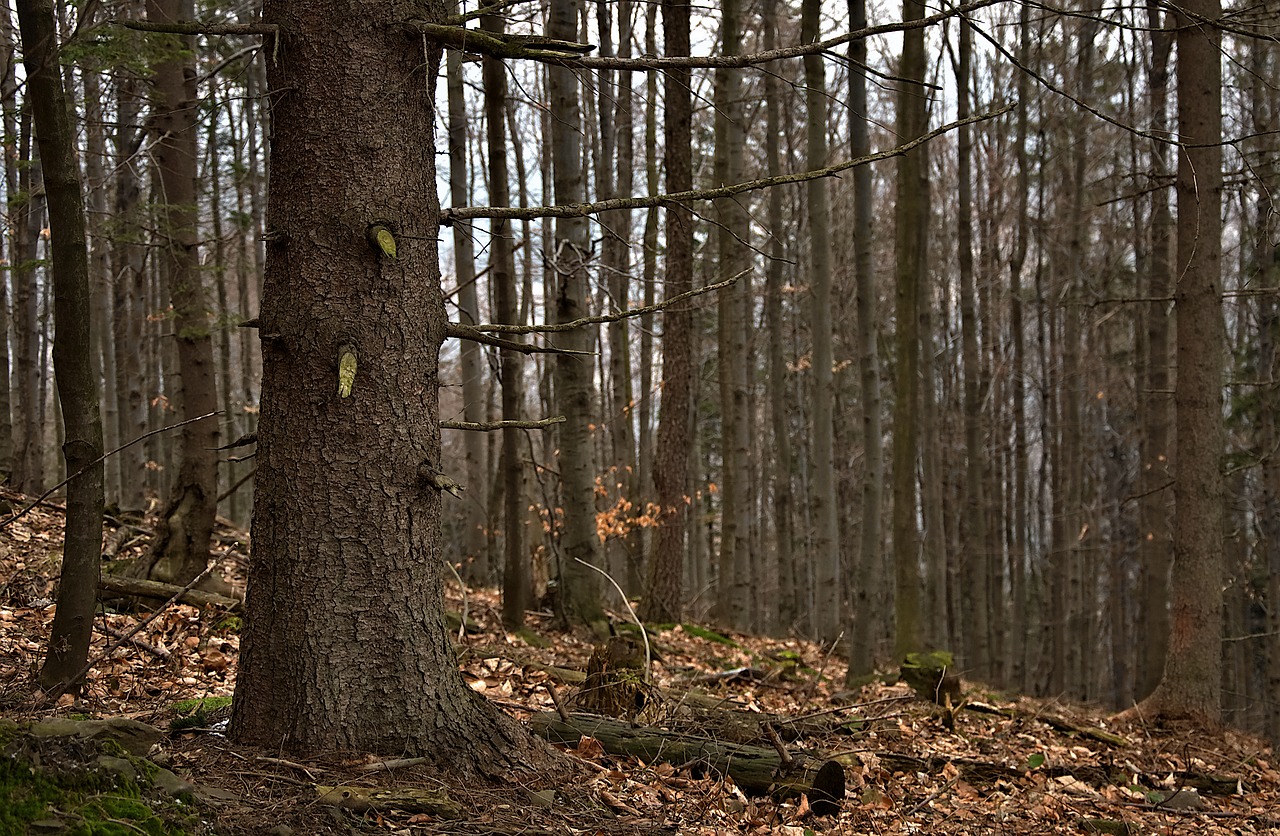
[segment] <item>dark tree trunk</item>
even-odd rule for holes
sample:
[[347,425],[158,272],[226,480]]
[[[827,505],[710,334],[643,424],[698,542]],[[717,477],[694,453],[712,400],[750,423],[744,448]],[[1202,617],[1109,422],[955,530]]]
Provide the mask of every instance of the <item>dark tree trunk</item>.
[[[466,687],[458,672],[444,621],[439,493],[432,485],[432,470],[439,466],[438,361],[446,314],[440,284],[433,101],[441,50],[400,23],[409,14],[440,22],[446,13],[439,1],[406,7],[363,0],[269,0],[263,18],[281,29],[267,73],[274,107],[267,236],[269,244],[259,329],[264,362],[252,563],[232,733],[239,741],[295,751],[347,750],[405,753],[433,757],[444,769],[469,774],[498,774],[537,759],[542,750],[523,730]],[[383,256],[367,238],[377,224],[397,235],[397,257]]]
[[[654,475],[660,518],[649,566],[649,594],[643,606],[646,620],[679,621],[683,610],[683,577],[688,463],[690,443],[691,384],[693,347],[692,314],[686,306],[666,309],[663,321],[663,381]],[[665,73],[666,115],[665,121],[666,191],[671,192],[692,188],[691,140],[692,136],[690,70],[674,69]],[[672,206],[667,209],[667,262],[665,294],[667,299],[691,288],[693,279],[693,218],[687,208]],[[662,5],[666,55],[689,55],[690,7],[686,0],[666,0]]]
[[[179,366],[181,417],[186,420],[218,411],[211,331],[212,322],[198,259],[196,188],[197,162],[196,84],[192,37],[170,36],[182,50],[156,67],[153,84],[157,99],[153,123],[156,139],[153,148],[161,193],[159,258],[162,274],[173,310],[172,328]],[[209,418],[183,426],[181,438],[181,464],[150,551],[138,574],[160,581],[186,584],[205,570],[216,509],[219,421]],[[162,22],[193,18],[191,0],[148,0],[147,19]]]
[[63,450],[68,473],[66,529],[57,605],[40,682],[45,689],[58,692],[78,687],[77,679],[87,662],[95,606],[102,540],[104,469],[102,461],[102,431],[96,378],[92,368],[93,333],[89,326],[91,309],[83,200],[76,151],[76,131],[70,119],[59,65],[54,10],[51,0],[23,0],[17,4],[30,99],[36,123],[49,208],[53,265],[55,336],[53,355],[65,430]]
[[1219,0],[1194,0],[1184,8],[1211,25],[1192,26],[1188,20],[1178,20],[1177,41],[1178,138],[1189,145],[1180,148],[1177,173],[1177,233],[1175,309],[1176,387],[1174,555],[1170,631],[1163,677],[1155,691],[1139,707],[1153,713],[1219,718],[1222,668],[1223,484],[1220,461],[1224,446],[1222,395],[1225,331],[1222,312],[1221,243],[1222,162],[1221,33],[1211,24],[1221,15]]

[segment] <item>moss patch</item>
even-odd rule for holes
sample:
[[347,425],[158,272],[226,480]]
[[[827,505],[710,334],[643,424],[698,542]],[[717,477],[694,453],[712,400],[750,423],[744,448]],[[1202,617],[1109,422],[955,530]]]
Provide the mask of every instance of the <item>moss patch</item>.
[[187,806],[170,798],[148,782],[160,769],[144,759],[130,755],[115,741],[69,736],[38,735],[21,728],[8,731],[0,758],[0,833],[50,832],[86,836],[110,836],[141,833],[156,836],[190,833],[199,823]]

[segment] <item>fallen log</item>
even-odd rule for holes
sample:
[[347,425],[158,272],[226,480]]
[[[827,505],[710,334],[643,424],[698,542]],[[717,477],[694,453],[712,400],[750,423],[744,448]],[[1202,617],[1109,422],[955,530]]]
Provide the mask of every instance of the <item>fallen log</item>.
[[155,581],[104,574],[99,579],[98,587],[101,591],[115,595],[144,597],[159,600],[166,600],[181,592],[180,602],[196,606],[212,605],[225,608],[233,612],[239,612],[243,603],[238,599],[193,589],[184,592],[182,587]]
[[555,743],[575,746],[584,735],[598,740],[606,752],[677,764],[700,763],[730,777],[747,794],[781,797],[807,795],[812,809],[818,816],[838,812],[845,793],[845,774],[843,766],[838,762],[781,747],[769,748],[731,743],[649,727],[636,727],[627,723],[600,716],[577,713],[571,715],[568,724],[555,712],[539,712],[530,719],[533,732]]

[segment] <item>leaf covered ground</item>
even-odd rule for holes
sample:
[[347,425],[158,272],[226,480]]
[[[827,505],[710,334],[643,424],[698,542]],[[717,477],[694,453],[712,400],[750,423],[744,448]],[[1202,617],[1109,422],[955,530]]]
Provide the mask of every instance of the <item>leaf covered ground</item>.
[[[0,531],[0,717],[23,724],[50,717],[131,718],[166,731],[148,757],[191,782],[185,817],[168,817],[170,831],[128,822],[99,832],[180,832],[238,834],[394,833],[399,834],[612,834],[635,833],[1042,834],[1046,833],[1243,834],[1280,832],[1280,772],[1266,743],[1230,730],[1116,722],[1100,709],[996,694],[968,682],[960,709],[951,712],[920,699],[906,685],[885,680],[845,691],[842,661],[813,643],[714,632],[694,625],[671,625],[653,632],[652,692],[659,702],[692,698],[719,711],[804,720],[805,736],[771,744],[837,761],[845,766],[846,792],[835,815],[817,815],[806,796],[778,798],[745,794],[733,781],[696,763],[670,763],[610,753],[593,737],[560,747],[577,767],[577,780],[483,787],[450,785],[400,753],[340,753],[305,759],[238,746],[221,735],[227,700],[234,690],[239,619],[222,611],[181,606],[99,616],[87,693],[39,708],[30,688],[49,631],[61,543],[62,514],[56,506],[41,507]],[[528,636],[502,632],[495,593],[450,585],[448,609],[468,615],[458,657],[469,686],[518,719],[556,710],[553,696],[570,702],[594,649],[590,640],[550,630],[550,617],[533,617]],[[216,548],[218,568],[242,590],[247,535],[223,527]],[[107,535],[124,560],[145,546],[146,526],[116,522]],[[54,809],[43,826],[74,832],[75,818]],[[122,638],[148,617],[153,619],[130,639]],[[324,794],[326,787],[343,787],[342,798]],[[641,711],[636,723],[660,717]]]

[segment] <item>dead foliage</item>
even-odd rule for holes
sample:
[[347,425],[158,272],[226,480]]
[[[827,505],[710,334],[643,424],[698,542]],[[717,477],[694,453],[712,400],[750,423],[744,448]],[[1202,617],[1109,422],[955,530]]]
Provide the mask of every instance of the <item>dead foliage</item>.
[[[533,779],[495,787],[453,786],[404,753],[339,753],[305,760],[235,745],[220,734],[226,711],[203,713],[154,747],[151,757],[194,783],[208,831],[222,834],[387,832],[407,834],[669,833],[1018,834],[1070,833],[1181,834],[1258,834],[1280,832],[1280,774],[1265,743],[1232,731],[1116,723],[1102,710],[1002,695],[965,682],[961,700],[938,705],[918,698],[906,684],[879,682],[846,692],[840,661],[813,643],[706,631],[682,625],[651,633],[647,677],[630,652],[624,664],[603,665],[610,647],[550,631],[550,615],[530,619],[541,647],[501,630],[497,595],[491,590],[467,590],[468,630],[458,636],[461,673],[471,687],[523,722],[541,712],[579,711],[594,698],[581,690],[590,670],[597,687],[605,670],[626,670],[625,698],[616,713],[629,723],[662,725],[669,733],[774,749],[783,763],[817,757],[844,766],[846,791],[834,814],[819,816],[805,795],[750,795],[701,761],[674,762],[613,753],[592,736],[561,747],[581,768],[581,780],[553,785]],[[232,695],[238,650],[237,617],[213,607],[171,606],[128,641],[120,640],[150,612],[102,612],[96,623],[93,668],[84,694],[37,712],[28,685],[39,664],[50,624],[61,544],[61,509],[49,505],[0,530],[0,714],[18,722],[48,715],[134,718],[164,729],[192,708],[183,700]],[[218,532],[217,568],[242,593],[247,536],[225,527]],[[118,560],[145,546],[146,526],[115,520],[105,536]],[[448,608],[463,612],[463,590],[450,584]]]

